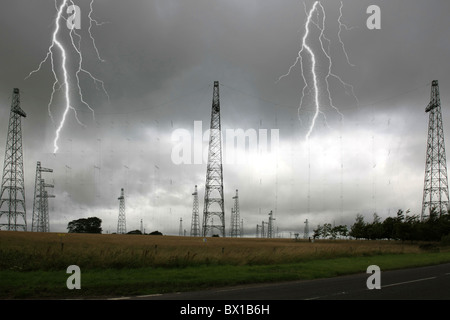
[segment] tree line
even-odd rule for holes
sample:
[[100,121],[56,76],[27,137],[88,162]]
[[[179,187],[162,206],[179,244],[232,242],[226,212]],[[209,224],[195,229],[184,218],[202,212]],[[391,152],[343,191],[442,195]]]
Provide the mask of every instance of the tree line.
[[375,212],[371,223],[365,222],[361,214],[357,214],[355,223],[351,226],[349,235],[357,239],[367,239],[371,240],[378,239],[390,239],[406,241],[406,240],[417,241],[440,241],[445,237],[449,237],[450,233],[450,213],[444,213],[440,214],[435,210],[431,210],[430,214],[426,219],[422,219],[417,215],[409,215],[409,210],[405,212],[400,209],[395,217],[389,217],[382,221],[380,217]]
[[422,219],[417,215],[410,215],[409,210],[405,212],[399,209],[395,217],[389,217],[383,220],[374,212],[372,222],[365,222],[364,218],[361,214],[357,214],[354,224],[350,226],[350,229],[345,225],[332,226],[329,222],[319,226],[313,230],[313,239],[334,239],[351,237],[357,239],[378,240],[380,239],[410,241],[440,241],[444,239],[450,241],[450,213],[437,214],[436,210],[432,210],[430,214],[426,219]]
[[[87,218],[83,218],[75,220],[69,222],[67,228],[69,233],[95,233],[100,234],[102,233],[102,229],[101,225],[102,221],[100,218],[94,217]],[[127,233],[128,234],[144,234],[139,230],[134,230]],[[148,234],[151,235],[162,235],[162,233],[158,231],[154,231]]]
[[313,230],[313,239],[321,238],[326,239],[335,239],[339,238],[346,237],[349,235],[349,231],[347,226],[345,225],[332,226],[330,223],[326,223],[322,225],[318,225],[317,228]]

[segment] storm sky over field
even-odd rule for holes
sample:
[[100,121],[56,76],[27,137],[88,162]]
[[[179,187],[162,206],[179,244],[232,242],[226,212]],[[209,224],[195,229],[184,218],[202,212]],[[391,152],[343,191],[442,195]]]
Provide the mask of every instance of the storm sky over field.
[[[43,64],[40,71],[25,79],[45,57],[51,41],[59,1],[16,0],[3,2],[0,15],[0,154],[4,156],[12,89],[18,87],[21,93],[21,105],[28,118],[22,119],[28,230],[31,225],[36,161],[55,172],[43,176],[55,185],[50,201],[50,231],[64,232],[70,220],[95,216],[102,218],[104,232],[116,232],[120,189],[125,188],[127,231],[139,229],[141,218],[146,232],[158,230],[166,234],[178,234],[180,217],[189,235],[194,186],[198,184],[202,219],[206,163],[175,164],[173,153],[176,143],[171,138],[176,129],[191,133],[192,160],[200,145],[194,145],[194,122],[201,123],[203,132],[209,128],[214,81],[219,81],[222,129],[268,130],[279,130],[278,154],[268,152],[246,158],[247,163],[225,162],[223,168],[227,235],[235,190],[239,189],[241,216],[246,234],[251,236],[272,209],[279,233],[285,236],[292,232],[303,232],[305,218],[309,220],[311,229],[322,223],[352,224],[358,212],[371,222],[374,211],[383,218],[395,215],[399,208],[420,215],[422,198],[428,118],[424,108],[429,103],[431,80],[439,80],[445,133],[449,137],[450,74],[449,70],[450,42],[448,38],[450,3],[442,0],[342,1],[342,22],[348,27],[339,29],[340,1],[321,1],[326,14],[324,35],[331,41],[323,43],[332,60],[332,72],[354,88],[354,94],[335,77],[329,77],[329,93],[344,119],[330,106],[324,80],[330,64],[318,41],[323,17],[318,10],[312,17],[307,41],[316,54],[316,70],[319,80],[321,110],[308,142],[305,138],[314,115],[313,89],[308,87],[299,112],[304,82],[299,64],[279,81],[296,59],[305,30],[305,21],[314,1],[210,0],[95,0],[91,17],[104,24],[92,26],[91,31],[103,62],[99,60],[89,33],[89,1],[75,1],[81,11],[80,46],[83,56],[83,67],[103,82],[110,99],[87,74],[79,75],[83,98],[95,111],[95,119],[81,100],[72,75],[70,97],[84,127],[78,124],[71,110],[68,114],[58,142],[59,150],[54,154],[55,131],[61,120],[65,106],[63,87],[56,91],[51,108],[54,124],[47,109],[54,81],[50,61]],[[60,25],[59,39],[67,49],[67,67],[73,73],[77,66],[77,53],[70,45],[69,31],[64,20]],[[370,5],[380,6],[381,30],[370,30],[366,23],[370,15],[366,11]],[[312,82],[310,56],[304,51],[304,74],[308,83]],[[55,73],[62,79],[60,52],[55,48]],[[344,53],[339,37],[345,45]]]

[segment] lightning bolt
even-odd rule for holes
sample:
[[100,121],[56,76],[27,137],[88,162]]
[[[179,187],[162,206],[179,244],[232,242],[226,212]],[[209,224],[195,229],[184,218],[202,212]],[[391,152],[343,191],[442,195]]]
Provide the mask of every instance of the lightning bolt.
[[[326,58],[328,63],[328,68],[324,80],[326,87],[326,94],[329,106],[337,112],[343,121],[344,116],[334,104],[330,90],[329,78],[332,77],[338,80],[345,89],[347,94],[351,94],[359,105],[359,102],[354,92],[354,87],[348,83],[344,82],[342,78],[332,72],[333,63],[329,52],[332,41],[325,36],[325,24],[326,16],[325,9],[319,1],[315,1],[311,8],[308,12],[304,3],[305,11],[307,15],[306,21],[304,26],[305,30],[302,40],[300,49],[294,62],[289,68],[287,72],[278,78],[277,82],[290,74],[293,68],[299,64],[304,85],[301,96],[298,111],[299,120],[301,121],[300,113],[303,105],[303,101],[306,94],[306,89],[310,87],[304,72],[305,68],[302,54],[306,51],[309,55],[311,60],[311,72],[313,80],[312,89],[314,92],[314,113],[306,135],[306,140],[308,140],[315,126],[319,114],[323,116],[326,124],[329,127],[325,113],[321,110],[319,101],[320,91],[318,78],[317,61],[316,56],[314,52],[307,42],[308,37],[310,34],[310,28],[312,24],[320,31],[319,40],[322,52]],[[343,27],[347,30],[352,30],[341,22],[343,5],[341,0],[338,19],[339,27],[338,38],[348,62],[351,66],[355,66],[350,64],[346,50],[340,34]],[[328,47],[326,51],[324,44],[324,40],[328,42]],[[316,11],[317,22],[313,20],[313,15]]]
[[[41,61],[36,69],[30,72],[25,79],[27,79],[35,73],[40,71],[43,65],[50,59],[52,73],[54,80],[48,106],[48,112],[53,124],[55,121],[51,109],[55,93],[62,88],[64,88],[64,94],[65,106],[62,118],[57,126],[55,133],[55,138],[53,144],[55,153],[59,150],[58,141],[69,111],[73,111],[75,118],[79,125],[86,127],[78,118],[77,111],[72,105],[70,94],[72,86],[69,80],[69,72],[67,64],[68,56],[68,52],[63,44],[58,38],[60,31],[61,20],[67,20],[63,15],[64,8],[70,4],[74,5],[73,0],[63,0],[59,7],[56,0],[55,1],[55,7],[57,11],[54,23],[55,27],[52,34],[51,43],[47,51],[45,58]],[[92,113],[93,118],[95,121],[95,113],[92,107],[84,99],[80,84],[80,73],[86,74],[93,80],[96,85],[100,84],[105,95],[110,98],[105,88],[103,81],[96,78],[87,70],[83,68],[83,56],[81,50],[81,35],[78,34],[73,26],[69,33],[71,46],[75,51],[78,58],[78,68],[73,72],[77,85],[77,90],[81,103],[87,107]],[[91,31],[93,21],[97,27],[103,24],[92,18],[93,8],[93,0],[90,1],[90,10],[88,16],[90,22],[88,30],[89,35],[98,58],[101,62],[105,62],[100,56]],[[54,57],[57,48],[60,53],[62,74],[64,75],[60,80],[56,71]],[[78,45],[74,40],[74,35],[78,37]],[[78,12],[74,10],[74,16]]]
[[354,64],[350,63],[347,51],[346,52],[345,46],[343,42],[341,37],[342,27],[343,27],[348,31],[353,29],[353,27],[349,27],[343,23],[342,22],[341,20],[343,15],[342,10],[343,4],[341,0],[340,4],[338,21],[339,25],[339,27],[338,38],[341,45],[343,51],[346,57],[347,61],[350,66],[355,66]]

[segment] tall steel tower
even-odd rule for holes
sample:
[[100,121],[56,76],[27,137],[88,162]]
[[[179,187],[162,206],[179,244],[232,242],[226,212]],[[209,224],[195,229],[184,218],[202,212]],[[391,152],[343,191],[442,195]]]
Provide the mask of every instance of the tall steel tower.
[[273,238],[274,234],[273,233],[273,221],[277,219],[273,218],[273,213],[272,209],[268,215],[269,215],[268,227],[267,234],[268,239],[269,238]]
[[196,236],[200,236],[200,230],[199,211],[199,204],[197,186],[196,184],[194,193],[192,193],[193,197],[193,208],[192,215],[191,228],[190,235],[196,237]]
[[309,223],[307,218],[304,223],[305,223],[304,231],[304,235],[303,237],[304,239],[308,239],[309,237]]
[[262,221],[261,234],[261,238],[265,238],[266,237],[265,224],[268,224],[264,221]]
[[15,231],[20,230],[27,231],[25,196],[24,183],[23,157],[22,140],[21,118],[26,117],[26,113],[20,108],[20,96],[18,87],[13,89],[12,103],[10,113],[7,141],[6,143],[4,163],[0,199],[0,229],[10,230]]
[[182,222],[182,218],[180,218],[179,231],[179,236],[183,236],[183,229]]
[[427,144],[423,199],[421,217],[422,221],[425,217],[430,215],[431,210],[435,210],[439,216],[448,212],[449,206],[449,195],[447,173],[446,158],[443,126],[438,81],[432,81],[430,102],[425,110],[429,115],[428,137]]
[[51,184],[46,184],[42,176],[42,172],[53,172],[53,169],[43,168],[40,161],[37,161],[36,170],[35,181],[34,198],[33,202],[32,225],[31,231],[36,232],[49,232],[48,200],[48,197],[54,198],[54,195],[48,195],[45,189],[47,187],[53,188],[54,186]]
[[124,190],[125,189],[121,188],[121,194],[119,198],[117,199],[120,201],[119,206],[119,213],[117,230],[117,234],[125,234],[126,232],[126,226],[125,207],[125,203]]
[[238,194],[238,189],[236,189],[236,195],[233,197],[234,201],[234,207],[232,208],[231,221],[231,229],[230,236],[233,237],[241,237],[240,222],[241,224],[240,217],[239,201]]
[[42,188],[43,190],[41,196],[41,205],[40,212],[41,210],[40,218],[37,231],[42,232],[50,232],[49,217],[49,209],[48,200],[49,198],[53,198],[56,196],[48,194],[48,191],[44,189],[46,188],[44,187],[53,187],[53,185],[45,183],[44,179],[42,179]]
[[[221,126],[220,117],[219,83],[219,82],[215,80],[214,84],[211,115],[210,134],[208,159],[206,179],[203,218],[203,236],[207,236],[210,231],[214,229],[218,229],[221,235],[225,237],[225,220],[224,207],[223,184],[222,151]],[[213,218],[214,216],[218,216],[219,220],[218,224],[214,225]]]

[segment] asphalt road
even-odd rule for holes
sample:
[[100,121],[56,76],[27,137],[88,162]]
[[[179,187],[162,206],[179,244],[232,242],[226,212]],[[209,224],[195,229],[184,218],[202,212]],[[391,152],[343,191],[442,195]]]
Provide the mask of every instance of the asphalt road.
[[190,292],[177,293],[131,297],[123,297],[119,299],[172,300],[227,300],[231,301],[238,300],[446,300],[450,300],[450,263],[432,266],[389,271],[380,271],[381,288],[368,290],[366,283],[371,274],[364,273],[360,274],[315,280],[299,281],[268,284],[249,285]]

